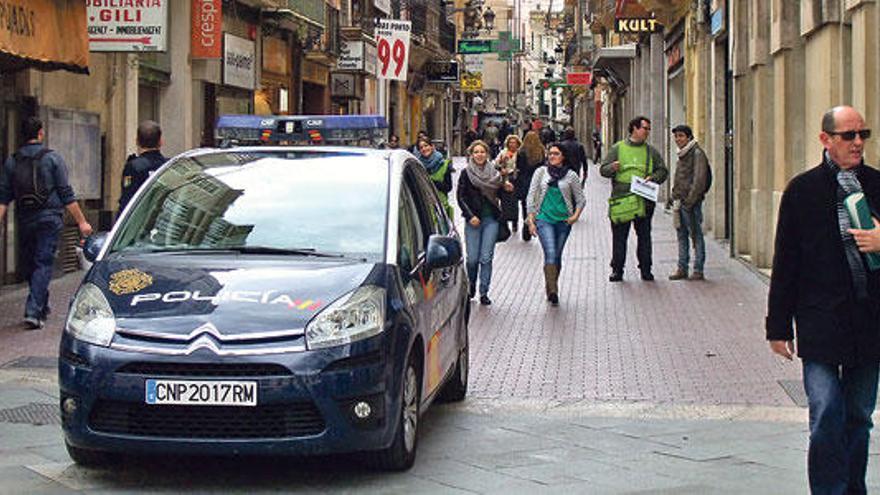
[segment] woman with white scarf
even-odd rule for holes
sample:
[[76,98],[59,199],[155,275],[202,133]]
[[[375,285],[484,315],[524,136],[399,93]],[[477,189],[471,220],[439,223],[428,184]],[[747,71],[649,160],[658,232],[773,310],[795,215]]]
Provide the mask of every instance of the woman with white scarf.
[[470,286],[469,294],[471,298],[475,296],[479,274],[480,304],[485,305],[491,304],[488,294],[491,278],[495,244],[498,238],[499,220],[502,216],[498,196],[499,189],[503,188],[508,191],[514,190],[512,184],[504,180],[507,171],[499,171],[489,159],[489,147],[483,140],[476,140],[468,147],[468,165],[458,179],[457,200],[465,220],[466,263]]

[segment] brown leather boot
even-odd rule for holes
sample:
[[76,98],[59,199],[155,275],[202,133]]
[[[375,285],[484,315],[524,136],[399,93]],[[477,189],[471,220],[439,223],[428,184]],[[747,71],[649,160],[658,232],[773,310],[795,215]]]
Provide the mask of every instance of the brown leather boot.
[[686,270],[682,270],[681,268],[677,268],[676,271],[669,275],[669,280],[673,281],[686,279],[688,278],[688,274]]
[[545,288],[548,300],[554,305],[558,304],[558,281],[559,269],[558,265],[544,265],[545,283]]

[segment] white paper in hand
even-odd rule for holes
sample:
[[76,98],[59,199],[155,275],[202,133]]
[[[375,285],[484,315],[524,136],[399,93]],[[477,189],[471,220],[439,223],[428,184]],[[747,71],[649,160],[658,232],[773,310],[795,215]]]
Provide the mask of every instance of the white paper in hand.
[[647,181],[642,178],[633,175],[631,185],[631,192],[651,201],[657,202],[659,194],[659,184],[651,181]]

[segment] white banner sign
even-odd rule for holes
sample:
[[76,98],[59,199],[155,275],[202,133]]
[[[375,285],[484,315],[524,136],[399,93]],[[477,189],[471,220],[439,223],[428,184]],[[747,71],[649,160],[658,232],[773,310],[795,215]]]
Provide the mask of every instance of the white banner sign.
[[364,70],[364,47],[365,43],[362,41],[342,41],[339,56],[337,62],[337,69],[342,70]]
[[166,51],[166,37],[168,22],[167,7],[170,0],[109,1],[103,0],[86,0],[90,51],[99,52],[121,52]]
[[242,38],[226,33],[224,39],[223,78],[225,84],[251,90],[255,89],[255,45],[253,41]]
[[376,30],[377,48],[377,63],[376,74],[379,79],[407,80],[411,25],[411,21],[404,21],[384,19],[379,19],[379,24]]
[[464,59],[465,69],[466,72],[478,72],[482,73],[484,68],[484,55],[464,55]]

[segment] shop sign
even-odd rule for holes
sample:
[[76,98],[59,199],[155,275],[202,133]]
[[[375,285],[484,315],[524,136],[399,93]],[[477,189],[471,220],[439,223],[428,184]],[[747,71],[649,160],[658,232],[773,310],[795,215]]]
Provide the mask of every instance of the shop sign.
[[342,41],[340,51],[337,61],[337,69],[342,70],[357,71],[364,70],[364,47],[365,43],[362,41]]
[[458,62],[452,61],[430,61],[426,64],[425,69],[426,77],[428,82],[439,83],[456,83],[459,79],[459,67]]
[[465,92],[478,92],[482,90],[482,73],[464,73],[461,75],[460,86],[461,90]]
[[196,59],[218,59],[223,57],[221,40],[222,28],[222,0],[192,0],[191,22],[191,58]]
[[166,51],[167,17],[168,0],[86,0],[90,50],[97,52],[121,52]]
[[224,37],[223,80],[226,85],[238,87],[253,90],[255,87],[255,45],[253,41],[242,38],[226,33]]
[[572,85],[589,86],[591,83],[591,72],[573,72],[571,73],[567,73],[566,78],[566,82],[568,85]]
[[379,19],[376,30],[377,50],[377,78],[405,81],[407,80],[410,45],[410,35],[413,24],[409,21],[404,21],[385,19]]
[[644,18],[615,18],[615,32],[622,34],[633,34],[652,33],[663,32],[663,25],[656,19],[652,17],[648,17]]
[[7,69],[32,66],[53,69],[62,68],[80,73],[88,73],[89,51],[87,32],[87,12],[84,4],[77,2],[64,3],[51,0],[6,0],[0,3],[0,52],[11,56],[4,62]]
[[484,57],[480,55],[464,55],[465,71],[470,72],[482,72],[484,68]]
[[373,3],[376,8],[386,14],[391,14],[392,10],[391,9],[391,0],[374,0]]
[[348,72],[331,72],[331,97],[342,99],[362,99],[361,82],[361,76],[357,74]]

